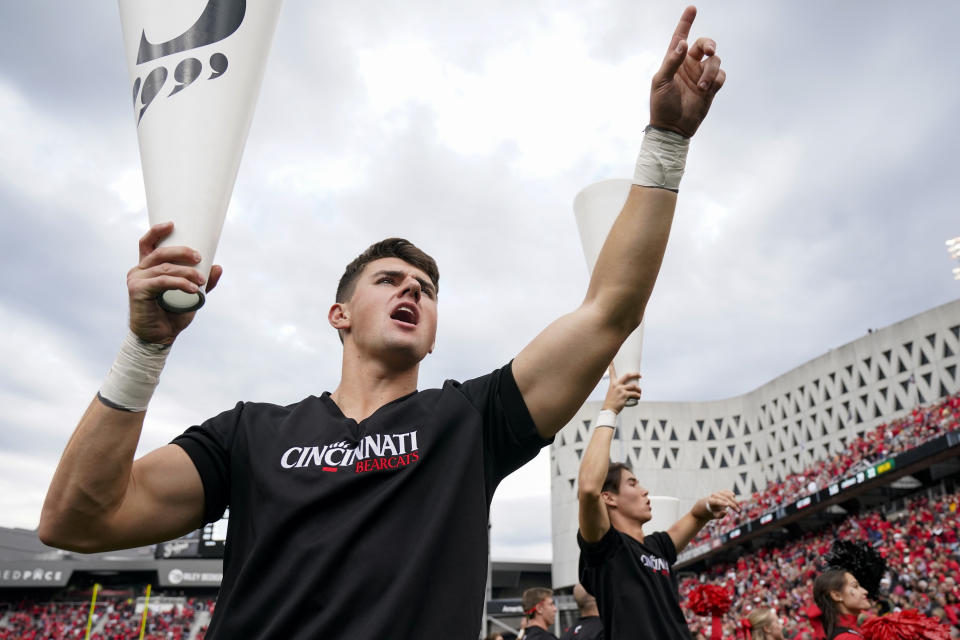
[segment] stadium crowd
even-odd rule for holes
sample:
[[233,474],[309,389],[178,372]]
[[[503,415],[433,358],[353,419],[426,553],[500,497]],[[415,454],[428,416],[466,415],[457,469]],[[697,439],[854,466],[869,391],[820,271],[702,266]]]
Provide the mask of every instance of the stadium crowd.
[[86,627],[88,607],[81,604],[48,602],[42,603],[23,601],[5,616],[4,625],[0,626],[0,640],[57,640],[82,637]]
[[[908,501],[902,510],[887,516],[877,510],[849,517],[835,527],[803,537],[778,548],[765,548],[740,557],[734,565],[717,565],[701,575],[683,580],[680,586],[681,602],[685,602],[689,592],[701,582],[722,586],[733,594],[733,605],[723,620],[724,638],[738,637],[740,621],[755,607],[774,607],[783,621],[785,639],[816,640],[815,632],[810,620],[812,600],[812,583],[820,569],[819,563],[836,539],[868,542],[887,560],[888,572],[882,583],[888,606],[894,609],[915,609],[952,626],[953,637],[960,637],[960,589],[956,586],[960,572],[960,528],[957,511],[960,506],[960,490],[932,499],[920,497]],[[697,616],[685,607],[688,622],[699,638],[709,638],[711,621]]]
[[[73,640],[85,637],[90,606],[88,602],[37,602],[26,600],[19,603],[3,617],[3,622],[0,626],[0,640]],[[100,600],[95,604],[90,640],[128,640],[139,637],[142,615],[136,611],[136,602],[129,598],[110,598]],[[196,613],[204,609],[212,610],[213,600],[189,598],[184,605],[152,609],[147,617],[144,640],[191,640],[190,632]],[[202,640],[202,628],[196,635],[196,640]]]
[[[186,606],[174,607],[164,610],[153,611],[147,616],[144,639],[159,640],[187,640],[195,614],[194,602],[189,602]],[[121,640],[138,636],[141,623],[141,615],[136,612],[135,602],[127,600],[108,605],[106,624],[101,635],[104,640]]]
[[778,482],[769,482],[765,489],[741,500],[742,512],[738,514],[731,511],[725,518],[709,522],[689,547],[694,548],[780,507],[812,494],[841,479],[950,431],[960,431],[960,394],[955,394],[932,406],[917,408],[903,418],[884,424],[851,440],[843,451],[824,462],[813,465]]

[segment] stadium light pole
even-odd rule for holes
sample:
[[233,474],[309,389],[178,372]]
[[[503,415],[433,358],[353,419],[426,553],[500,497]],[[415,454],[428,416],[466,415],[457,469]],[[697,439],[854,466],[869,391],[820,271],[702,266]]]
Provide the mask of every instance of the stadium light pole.
[[[960,235],[946,241],[947,250],[951,258],[960,261]],[[960,280],[960,266],[953,268],[954,279]]]

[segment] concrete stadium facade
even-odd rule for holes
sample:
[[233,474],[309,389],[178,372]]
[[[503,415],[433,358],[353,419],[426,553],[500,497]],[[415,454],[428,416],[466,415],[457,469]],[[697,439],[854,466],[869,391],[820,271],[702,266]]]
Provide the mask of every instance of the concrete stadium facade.
[[[929,404],[960,389],[960,299],[873,332],[810,361],[743,395],[710,402],[644,402],[623,410],[610,457],[629,463],[651,495],[678,497],[680,513],[685,513],[697,499],[723,486],[747,495],[843,450],[848,441],[882,423],[901,417],[918,405]],[[555,438],[550,455],[554,589],[575,584],[579,552],[576,544],[577,518],[576,481],[579,461],[589,441],[592,424],[601,407],[601,401],[587,402]]]

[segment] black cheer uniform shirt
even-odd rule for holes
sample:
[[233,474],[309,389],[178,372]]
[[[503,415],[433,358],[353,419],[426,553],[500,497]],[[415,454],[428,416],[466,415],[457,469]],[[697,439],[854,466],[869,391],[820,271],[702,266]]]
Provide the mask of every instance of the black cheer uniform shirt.
[[650,638],[658,640],[689,640],[690,633],[679,605],[678,584],[671,567],[676,562],[676,547],[666,532],[658,532],[645,536],[642,543],[612,527],[597,543],[586,543],[578,532],[577,537],[581,552],[579,566],[580,581],[586,590],[596,598],[606,638],[612,640]]
[[580,620],[569,628],[560,636],[560,640],[604,640],[604,632],[603,625],[599,616],[580,617]]
[[523,640],[557,640],[557,637],[548,631],[536,626],[531,626],[526,628],[523,635]]
[[479,636],[486,578],[488,509],[495,489],[503,477],[533,458],[548,441],[539,437],[508,365],[489,375],[462,383],[447,381],[442,388],[416,392],[387,404],[359,423],[345,417],[327,393],[286,407],[244,402],[173,440],[189,454],[200,475],[205,491],[205,522],[214,522],[230,507],[222,583],[207,640],[311,639],[329,638],[396,639],[449,636],[449,629],[462,629],[464,640]]

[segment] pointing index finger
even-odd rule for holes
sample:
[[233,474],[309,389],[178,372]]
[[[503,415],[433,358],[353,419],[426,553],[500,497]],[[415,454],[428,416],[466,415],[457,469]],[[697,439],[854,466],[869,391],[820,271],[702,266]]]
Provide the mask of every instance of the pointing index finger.
[[672,37],[670,45],[668,49],[668,53],[674,51],[679,42],[687,40],[694,20],[696,16],[697,11],[695,6],[688,6],[683,13]]

